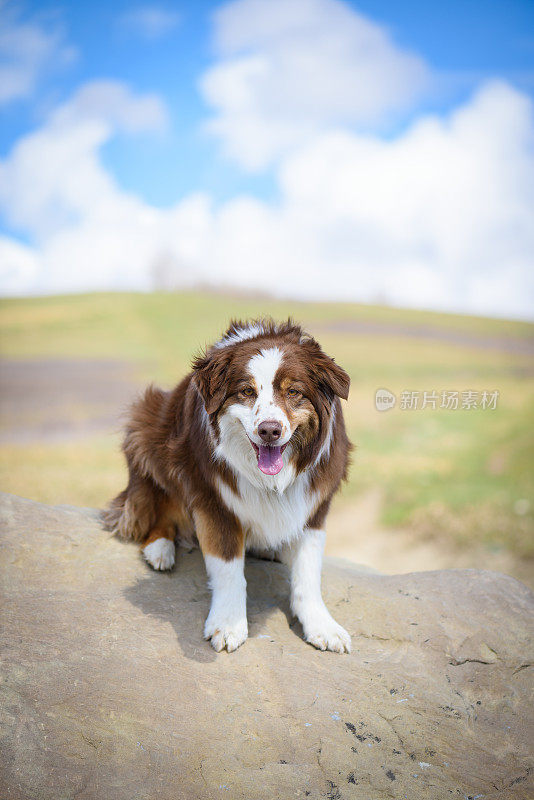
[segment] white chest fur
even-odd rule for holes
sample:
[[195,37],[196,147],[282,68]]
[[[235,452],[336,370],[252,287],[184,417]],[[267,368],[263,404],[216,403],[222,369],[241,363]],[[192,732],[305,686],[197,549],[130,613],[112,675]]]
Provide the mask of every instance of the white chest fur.
[[315,509],[317,499],[315,493],[309,490],[309,478],[305,473],[296,478],[282,492],[253,484],[244,476],[238,477],[238,488],[239,494],[235,494],[226,484],[220,481],[218,487],[222,498],[227,507],[237,516],[247,533],[247,547],[275,549],[301,534],[308,518]]
[[258,468],[256,455],[248,438],[242,421],[239,417],[241,405],[233,405],[219,420],[219,442],[214,451],[215,458],[222,460],[232,469],[237,480],[238,492],[234,493],[230,487],[220,479],[218,483],[218,490],[226,506],[237,516],[247,534],[247,546],[262,549],[275,549],[301,534],[308,519],[315,509],[318,501],[316,493],[311,491],[309,474],[304,472],[297,476],[291,461],[292,449],[290,443],[283,454],[284,466],[277,475],[266,475]]

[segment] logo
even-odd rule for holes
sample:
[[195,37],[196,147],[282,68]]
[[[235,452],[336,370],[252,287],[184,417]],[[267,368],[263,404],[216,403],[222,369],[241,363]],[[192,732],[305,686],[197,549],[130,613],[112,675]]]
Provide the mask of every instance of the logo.
[[378,411],[387,411],[391,409],[395,406],[396,402],[396,397],[393,393],[386,389],[377,389],[375,395],[375,406]]

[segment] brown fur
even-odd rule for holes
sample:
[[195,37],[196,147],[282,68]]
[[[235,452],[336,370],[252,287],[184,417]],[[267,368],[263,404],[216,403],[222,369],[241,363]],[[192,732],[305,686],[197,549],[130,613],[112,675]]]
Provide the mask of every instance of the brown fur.
[[[349,386],[348,375],[323,352],[318,343],[290,321],[281,325],[261,320],[265,332],[256,338],[218,348],[214,346],[193,360],[193,370],[171,391],[166,392],[151,386],[132,406],[123,446],[129,473],[128,487],[113,500],[104,516],[106,526],[120,536],[146,544],[158,538],[191,538],[194,528],[203,552],[229,560],[243,552],[245,534],[238,519],[224,504],[216,487],[217,479],[225,482],[234,492],[238,492],[236,477],[224,462],[214,461],[212,456],[219,432],[218,417],[231,402],[255,402],[242,393],[251,382],[245,368],[251,358],[263,348],[278,347],[284,351],[284,360],[276,377],[275,396],[295,430],[292,439],[296,472],[312,469],[311,488],[318,493],[318,503],[308,522],[309,527],[322,527],[333,495],[347,472],[350,444],[347,439],[339,397],[347,399]],[[319,463],[315,463],[327,435],[333,412],[335,416],[330,449]],[[225,335],[229,336],[250,323],[233,322]],[[298,396],[288,396],[289,388],[298,390]]]

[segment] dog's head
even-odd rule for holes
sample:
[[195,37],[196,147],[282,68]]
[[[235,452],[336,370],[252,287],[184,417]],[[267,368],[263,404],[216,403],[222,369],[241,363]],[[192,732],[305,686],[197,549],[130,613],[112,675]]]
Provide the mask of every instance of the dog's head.
[[277,475],[288,461],[284,454],[289,445],[288,456],[310,461],[317,457],[330,434],[335,397],[347,399],[350,381],[346,372],[325,354],[317,342],[290,321],[279,326],[271,321],[257,321],[249,323],[234,322],[222,338],[193,362],[196,383],[218,443],[217,450],[235,469],[250,471],[251,466],[267,475]]

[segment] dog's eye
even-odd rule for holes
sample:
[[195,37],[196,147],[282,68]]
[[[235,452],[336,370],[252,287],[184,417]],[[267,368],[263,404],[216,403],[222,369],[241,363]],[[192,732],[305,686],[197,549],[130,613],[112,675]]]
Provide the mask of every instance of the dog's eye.
[[296,389],[292,388],[290,389],[288,389],[287,393],[289,397],[296,398],[300,396],[301,396],[301,392]]
[[241,390],[241,392],[244,396],[249,397],[255,396],[255,392],[253,388],[251,387],[246,387]]

